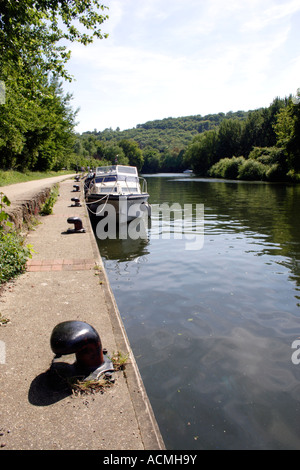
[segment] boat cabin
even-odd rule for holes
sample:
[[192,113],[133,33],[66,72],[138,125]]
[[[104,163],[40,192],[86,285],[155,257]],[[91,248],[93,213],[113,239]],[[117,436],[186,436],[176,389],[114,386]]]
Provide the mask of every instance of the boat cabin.
[[94,189],[97,188],[97,193],[108,194],[108,193],[117,194],[137,194],[141,193],[141,188],[140,186],[138,173],[136,167],[132,167],[119,165],[112,165],[114,166],[98,167],[96,169],[94,180]]

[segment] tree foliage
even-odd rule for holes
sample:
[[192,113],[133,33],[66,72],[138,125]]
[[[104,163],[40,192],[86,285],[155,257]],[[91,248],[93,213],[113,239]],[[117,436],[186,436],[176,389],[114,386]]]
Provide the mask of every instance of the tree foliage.
[[93,39],[106,37],[99,28],[107,17],[104,13],[105,7],[96,0],[23,0],[17,1],[8,0],[0,2],[0,80],[5,86],[5,99],[0,101],[0,167],[4,169],[39,170],[58,169],[71,165],[74,158],[74,130],[76,113],[70,106],[71,95],[64,96],[60,79],[72,80],[65,66],[71,56],[66,44],[76,41],[85,45],[91,43]]
[[202,175],[206,175],[209,169],[215,162],[217,158],[218,140],[217,138],[218,134],[216,130],[211,130],[205,132],[194,138],[193,142],[187,149],[185,153],[185,161],[187,165],[192,167],[197,174]]
[[287,154],[287,163],[290,176],[300,173],[300,89],[298,89],[296,98],[292,99],[290,97],[287,107],[279,112],[277,121],[275,128],[278,140],[278,144],[284,148]]
[[[226,114],[222,113],[215,114],[190,116],[175,118],[170,117],[160,120],[149,121],[144,124],[139,124],[134,128],[121,131],[118,128],[115,130],[108,128],[102,131],[88,131],[76,136],[78,147],[91,137],[98,142],[98,148],[101,144],[101,157],[108,156],[108,150],[113,145],[119,146],[119,142],[125,139],[136,143],[142,154],[142,158],[140,162],[142,164],[141,171],[151,173],[164,171],[169,172],[183,171],[186,167],[187,163],[184,159],[184,154],[188,147],[192,142],[194,138],[198,138],[207,130],[217,130],[222,121],[234,118],[239,121],[245,120],[249,112],[239,111],[235,113],[231,112]],[[95,151],[89,156],[99,158]],[[85,150],[82,148],[81,156],[85,154]],[[114,159],[109,157],[112,164]]]
[[[284,99],[276,98],[269,107],[256,110],[249,112],[247,117],[242,123],[235,120],[223,121],[217,131],[217,154],[214,162],[208,169],[205,174],[209,176],[228,178],[251,179],[273,181],[297,180],[300,169],[300,106],[297,100],[293,100],[289,97]],[[198,151],[191,153],[198,141],[197,136],[188,147],[185,153],[185,159],[197,174],[200,168],[207,168],[207,162],[211,162],[211,145],[204,145],[206,140],[202,139],[203,144]]]
[[[38,69],[41,74],[51,72],[65,78],[71,79],[65,66],[70,57],[70,52],[67,48],[66,42],[78,42],[85,45],[91,43],[95,37],[102,39],[107,34],[103,35],[99,26],[109,17],[104,14],[105,8],[98,0],[22,0],[18,1],[8,0],[0,4],[0,56],[5,64],[10,63],[13,67],[26,72],[26,81],[33,71]],[[32,84],[38,85],[34,79]]]
[[[108,128],[103,131],[89,131],[77,136],[77,146],[85,146],[86,141],[93,140],[93,149],[90,153],[90,158],[97,158],[114,163],[116,155],[120,154],[120,148],[130,164],[136,164],[144,173],[167,172],[180,172],[190,167],[197,175],[236,179],[255,179],[273,181],[297,180],[300,169],[300,106],[297,99],[289,97],[282,99],[276,97],[269,107],[254,110],[212,114],[204,116],[200,115],[149,121],[144,124],[138,124],[136,128],[121,131]],[[134,160],[128,151],[134,142],[140,161]],[[81,155],[87,154],[82,148]]]

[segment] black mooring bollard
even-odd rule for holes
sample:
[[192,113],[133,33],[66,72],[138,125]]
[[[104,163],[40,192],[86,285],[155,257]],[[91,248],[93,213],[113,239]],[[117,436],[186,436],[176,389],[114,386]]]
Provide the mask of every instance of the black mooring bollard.
[[74,229],[68,229],[68,233],[84,233],[85,231],[85,229],[83,227],[82,220],[78,217],[69,217],[67,220],[68,223],[73,224],[74,224]]
[[75,192],[79,192],[80,190],[80,186],[78,185],[73,185],[74,190],[72,191]]
[[87,372],[94,370],[101,366],[104,362],[103,357],[102,344],[99,336],[96,330],[90,325],[81,321],[66,321],[57,325],[53,330],[50,341],[51,348],[54,353],[59,356],[72,354],[76,354],[76,360],[77,366]]
[[81,207],[80,199],[78,198],[71,198],[71,201],[74,202],[73,207]]
[[[60,323],[53,329],[50,340],[50,345],[52,350],[56,356],[52,363],[51,370],[57,369],[60,373],[80,375],[96,378],[102,374],[115,371],[113,365],[110,359],[106,356],[106,352],[103,352],[101,339],[96,330],[88,323],[80,321],[65,321]],[[76,361],[72,364],[69,364],[69,368],[64,369],[61,367],[62,363],[57,360],[62,356],[67,356],[75,354]]]

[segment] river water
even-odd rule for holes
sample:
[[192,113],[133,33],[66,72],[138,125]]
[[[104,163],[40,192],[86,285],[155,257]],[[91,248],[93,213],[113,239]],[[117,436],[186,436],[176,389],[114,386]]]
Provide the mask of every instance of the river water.
[[[146,176],[153,212],[145,237],[136,239],[97,240],[112,288],[153,409],[167,449],[176,450],[219,449],[300,449],[300,349],[300,268],[300,186],[192,178],[182,174]],[[175,212],[161,210],[164,202],[164,208],[173,208]]]

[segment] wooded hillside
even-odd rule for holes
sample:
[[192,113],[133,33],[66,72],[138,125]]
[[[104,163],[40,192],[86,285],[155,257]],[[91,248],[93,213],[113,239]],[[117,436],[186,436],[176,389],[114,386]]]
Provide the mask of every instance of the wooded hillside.
[[103,131],[89,131],[77,136],[76,150],[79,155],[87,157],[93,155],[93,157],[114,162],[114,158],[117,154],[119,163],[129,163],[120,147],[120,143],[125,140],[133,141],[138,144],[138,148],[142,151],[142,157],[143,163],[141,167],[143,172],[156,172],[161,171],[166,172],[182,171],[186,168],[188,163],[184,160],[184,154],[188,147],[196,137],[205,132],[214,129],[218,129],[222,121],[233,119],[237,121],[242,121],[247,118],[248,112],[240,111],[236,112],[212,114],[204,116],[199,115],[174,118],[171,117],[160,120],[149,121],[143,124],[139,124],[134,128],[122,131],[108,128]]
[[[134,159],[140,171],[145,173],[168,172],[180,172],[188,168],[193,169],[196,175],[226,178],[254,179],[272,181],[298,181],[300,169],[300,115],[298,99],[291,96],[284,98],[275,98],[269,107],[255,110],[212,114],[204,116],[199,115],[150,121],[124,131],[108,129],[101,131],[94,130],[76,136],[76,152],[78,157],[93,158],[101,164],[121,163],[126,164],[134,164]],[[131,142],[131,153],[125,150]]]

